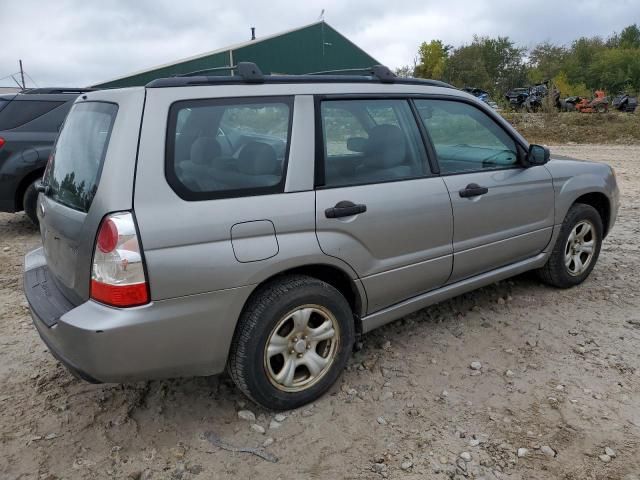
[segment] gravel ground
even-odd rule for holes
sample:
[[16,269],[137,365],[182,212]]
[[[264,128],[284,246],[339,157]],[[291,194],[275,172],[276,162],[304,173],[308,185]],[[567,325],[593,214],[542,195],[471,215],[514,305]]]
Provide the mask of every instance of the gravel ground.
[[[23,215],[0,214],[0,479],[117,478],[148,479],[277,478],[339,479],[416,478],[603,479],[640,479],[640,286],[640,146],[581,146],[552,147],[555,153],[611,163],[616,169],[622,192],[622,205],[617,225],[604,244],[600,260],[588,281],[578,288],[561,291],[541,285],[531,273],[499,283],[411,315],[364,337],[364,348],[354,355],[346,372],[332,391],[313,405],[278,416],[247,402],[225,377],[181,379],[125,385],[92,385],[76,380],[50,356],[32,326],[21,288],[22,257],[25,251],[38,245],[38,235]],[[261,447],[262,456],[234,451],[232,447]]]

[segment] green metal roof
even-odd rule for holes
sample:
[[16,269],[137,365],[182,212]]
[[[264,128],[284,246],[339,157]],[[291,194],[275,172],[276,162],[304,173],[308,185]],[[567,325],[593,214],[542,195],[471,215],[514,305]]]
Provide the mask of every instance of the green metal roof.
[[[146,70],[93,86],[101,88],[114,88],[144,85],[154,79],[179,75],[219,67],[234,65],[242,61],[254,62],[266,74],[299,74],[319,71],[352,68],[364,68],[380,63],[326,23],[321,21],[303,27],[221,49]],[[230,72],[220,72],[225,75]]]

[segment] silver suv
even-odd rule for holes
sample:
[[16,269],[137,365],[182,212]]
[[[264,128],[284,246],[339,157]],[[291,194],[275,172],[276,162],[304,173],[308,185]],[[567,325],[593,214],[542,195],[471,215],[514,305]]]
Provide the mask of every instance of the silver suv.
[[529,144],[506,121],[475,97],[440,82],[396,78],[380,66],[367,75],[263,76],[253,64],[241,64],[234,76],[179,77],[157,80],[144,87],[89,92],[79,97],[65,121],[41,185],[38,208],[43,247],[26,255],[24,286],[37,330],[54,355],[74,373],[91,382],[119,382],[166,377],[219,374],[227,369],[239,388],[254,401],[271,409],[291,409],[316,399],[337,380],[359,335],[431,304],[529,270],[537,270],[544,281],[561,289],[581,284],[594,268],[602,243],[615,221],[619,197],[614,172],[605,164],[550,158],[548,148]]

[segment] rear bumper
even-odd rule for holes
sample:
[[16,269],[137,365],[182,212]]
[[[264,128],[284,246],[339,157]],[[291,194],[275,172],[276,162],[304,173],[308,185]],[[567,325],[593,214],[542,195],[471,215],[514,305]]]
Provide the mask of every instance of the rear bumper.
[[[69,303],[60,306],[59,292],[48,274],[42,251],[38,249],[25,257],[25,292],[36,328],[53,355],[79,377],[93,382],[122,382],[183,376],[213,375],[224,370],[236,323],[242,308],[252,289],[250,286],[153,302],[144,306],[126,309],[112,308],[90,300],[76,306]],[[33,282],[35,268],[39,270],[41,278],[47,278],[42,282]]]

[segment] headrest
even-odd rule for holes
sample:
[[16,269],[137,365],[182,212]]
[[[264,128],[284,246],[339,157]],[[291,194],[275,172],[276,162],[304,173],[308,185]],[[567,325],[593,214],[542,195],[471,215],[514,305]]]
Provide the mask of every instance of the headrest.
[[190,159],[194,164],[205,165],[212,165],[213,159],[221,155],[221,147],[215,138],[211,137],[198,137],[191,146]]
[[277,173],[278,162],[276,153],[274,148],[266,143],[253,141],[244,145],[240,151],[237,162],[237,169],[242,173],[252,175],[265,175]]
[[384,124],[372,128],[369,132],[369,138],[366,145],[365,152],[365,163],[367,167],[374,168],[390,168],[404,163],[406,158],[406,144],[405,135],[399,127],[394,125]]

